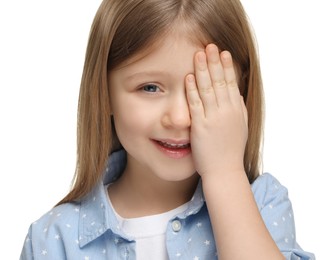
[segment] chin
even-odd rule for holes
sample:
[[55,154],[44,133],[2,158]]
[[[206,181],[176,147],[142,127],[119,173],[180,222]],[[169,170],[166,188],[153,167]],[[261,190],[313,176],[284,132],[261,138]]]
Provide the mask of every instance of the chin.
[[168,174],[163,174],[163,172],[155,175],[157,175],[159,179],[170,182],[179,182],[187,180],[191,178],[196,175],[198,175],[194,169],[191,171],[181,171],[180,174],[177,174],[177,172],[173,172],[171,171],[166,173]]

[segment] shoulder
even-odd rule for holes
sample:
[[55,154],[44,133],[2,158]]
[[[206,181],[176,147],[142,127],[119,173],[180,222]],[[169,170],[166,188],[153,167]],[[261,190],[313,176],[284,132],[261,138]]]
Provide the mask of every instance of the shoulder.
[[78,203],[66,203],[53,208],[30,225],[29,229],[22,251],[20,259],[37,259],[37,257],[45,256],[51,259],[63,259],[66,247],[64,241],[69,241],[71,247],[76,247],[79,242],[78,237],[78,231],[80,207]]
[[83,250],[86,245],[95,240],[94,246],[99,246],[104,245],[102,234],[111,228],[115,228],[116,219],[106,199],[104,187],[101,182],[100,184],[78,202],[66,203],[55,207],[41,217],[30,226],[22,251],[20,259],[37,259],[46,256],[47,259],[82,259],[82,254],[91,250],[92,245]]
[[276,177],[269,173],[264,173],[260,175],[259,175],[255,181],[251,184],[253,191],[258,188],[265,187],[269,187],[269,189],[272,185],[274,188],[278,188],[280,186],[282,186],[283,187],[281,183],[276,179]]
[[42,216],[31,225],[34,231],[41,232],[45,233],[51,229],[59,228],[60,229],[64,227],[68,228],[72,228],[78,222],[79,218],[80,207],[80,203],[67,203],[59,205],[53,208]]
[[293,215],[293,211],[291,202],[288,196],[288,192],[287,188],[280,183],[275,177],[268,173],[264,173],[264,174],[258,177],[252,185],[252,190],[258,207],[261,215],[269,231],[273,236],[276,241],[275,235],[283,232],[287,234],[281,234],[282,238],[280,239],[293,239],[295,236],[295,232]]
[[265,173],[261,175],[252,183],[251,188],[257,203],[260,209],[267,204],[271,207],[272,207],[272,201],[276,201],[274,200],[281,201],[288,200],[288,192],[287,188],[278,181],[274,176],[269,173]]
[[66,203],[55,207],[49,211],[41,217],[36,221],[31,224],[30,229],[32,233],[32,237],[39,239],[43,238],[44,239],[49,240],[52,238],[58,240],[60,237],[68,235],[69,237],[72,233],[75,237],[78,229],[80,207],[80,203]]
[[283,254],[285,255],[286,259],[314,259],[314,255],[310,253],[303,251],[297,242],[296,239],[294,216],[292,204],[289,198],[287,188],[280,183],[276,178],[269,173],[264,173],[257,178],[251,186],[258,207],[265,224],[272,237]]

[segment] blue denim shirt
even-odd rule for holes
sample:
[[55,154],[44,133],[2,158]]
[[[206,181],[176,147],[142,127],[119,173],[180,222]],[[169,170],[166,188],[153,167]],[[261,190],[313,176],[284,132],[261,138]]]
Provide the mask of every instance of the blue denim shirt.
[[[92,192],[79,202],[62,204],[54,208],[30,226],[20,258],[21,260],[40,259],[58,260],[63,259],[91,260],[108,259],[112,260],[119,259],[136,259],[135,250],[135,241],[120,230],[117,219],[106,197],[104,186],[116,180],[122,172],[126,163],[126,155],[124,151],[119,151],[111,154],[104,179]],[[187,210],[171,219],[167,225],[166,238],[166,243],[169,259],[192,259],[196,260],[217,259],[217,251],[209,217],[202,190],[201,180],[189,205]],[[261,214],[268,229],[279,248],[287,259],[315,259],[313,254],[303,251],[296,242],[294,221],[291,203],[288,198],[287,191],[274,177],[267,173],[258,177],[252,185],[252,190]]]

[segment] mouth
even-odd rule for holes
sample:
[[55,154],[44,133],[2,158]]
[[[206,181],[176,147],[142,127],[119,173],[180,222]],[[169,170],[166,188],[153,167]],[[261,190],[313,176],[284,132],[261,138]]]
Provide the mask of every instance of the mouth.
[[190,143],[173,143],[162,141],[157,141],[159,145],[161,145],[168,148],[175,149],[181,149],[190,148]]
[[162,153],[171,158],[178,159],[182,158],[190,154],[191,152],[191,146],[189,141],[183,141],[163,140],[153,140],[156,146]]

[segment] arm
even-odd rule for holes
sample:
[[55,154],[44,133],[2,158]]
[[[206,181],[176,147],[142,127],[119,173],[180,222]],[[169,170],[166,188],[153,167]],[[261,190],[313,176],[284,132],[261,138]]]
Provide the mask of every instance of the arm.
[[284,259],[265,226],[255,202],[251,189],[244,170],[243,160],[248,131],[247,126],[247,112],[238,88],[231,56],[229,52],[219,53],[215,45],[211,44],[206,47],[205,52],[198,52],[195,56],[195,75],[188,75],[186,79],[187,96],[192,120],[191,131],[191,141],[193,157],[196,169],[202,178],[203,188],[218,249],[219,259]]
[[31,237],[31,226],[29,230],[29,231],[25,240],[24,243],[21,253],[20,258],[18,259],[23,260],[30,260],[34,259],[33,255],[33,251]]

